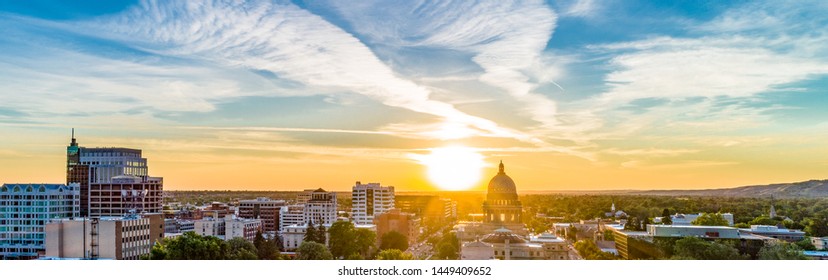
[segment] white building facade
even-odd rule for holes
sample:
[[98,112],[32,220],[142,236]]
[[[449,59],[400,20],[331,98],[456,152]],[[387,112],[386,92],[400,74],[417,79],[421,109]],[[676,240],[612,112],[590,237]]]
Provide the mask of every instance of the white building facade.
[[360,225],[367,225],[372,224],[375,217],[386,212],[395,207],[395,191],[393,186],[384,187],[377,183],[362,184],[358,181],[353,187],[352,192],[352,219],[355,224]]
[[194,223],[194,232],[199,235],[204,236],[213,236],[223,240],[230,240],[237,237],[243,238],[249,241],[254,241],[257,232],[262,231],[262,224],[261,220],[255,219],[248,219],[238,218],[231,215],[228,215],[222,218],[208,217],[201,220],[196,220]]
[[66,258],[85,258],[96,259],[137,260],[141,257],[149,254],[152,246],[164,236],[164,222],[160,213],[150,215],[132,215],[120,217],[102,217],[71,219],[63,219],[53,220],[46,225],[46,250],[45,255],[49,257]]
[[312,192],[310,197],[304,205],[304,217],[305,223],[321,224],[333,224],[337,219],[337,196],[335,192],[328,192],[320,188]]
[[45,251],[45,225],[51,219],[79,217],[79,184],[64,185],[60,184],[5,184],[0,187],[0,259],[27,259],[36,258]]

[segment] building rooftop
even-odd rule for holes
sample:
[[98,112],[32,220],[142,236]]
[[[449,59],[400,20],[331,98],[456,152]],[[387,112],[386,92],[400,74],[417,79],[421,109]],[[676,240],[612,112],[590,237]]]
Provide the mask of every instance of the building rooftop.
[[776,226],[762,225],[752,225],[750,229],[739,229],[743,231],[744,231],[760,233],[781,233],[800,234],[804,234],[804,232],[799,230],[793,229],[780,228]]
[[659,227],[680,228],[697,228],[718,229],[738,229],[733,227],[727,226],[713,226],[693,225],[648,225],[651,226]]
[[828,251],[803,251],[803,254],[810,257],[828,257]]

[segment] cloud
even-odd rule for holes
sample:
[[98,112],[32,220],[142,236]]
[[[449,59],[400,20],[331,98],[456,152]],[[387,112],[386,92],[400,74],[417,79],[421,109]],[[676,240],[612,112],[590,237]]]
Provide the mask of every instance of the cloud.
[[[827,23],[819,11],[811,11],[806,6],[785,8],[787,4],[765,3],[734,8],[707,22],[692,22],[685,35],[664,35],[631,41],[592,45],[586,48],[601,56],[609,57],[606,65],[610,72],[604,76],[606,90],[599,95],[567,104],[567,109],[559,113],[559,120],[572,115],[571,133],[587,142],[596,139],[620,139],[637,135],[684,135],[698,133],[725,135],[739,131],[750,133],[747,129],[766,126],[775,122],[771,114],[791,107],[773,103],[775,93],[802,91],[797,82],[824,77],[828,72],[828,32],[816,27],[820,22]],[[659,100],[660,104],[635,110],[629,110],[631,105],[643,100]],[[812,9],[825,11],[825,5],[816,5]]]
[[564,10],[561,14],[564,16],[577,17],[590,17],[594,15],[598,9],[598,4],[593,0],[575,0],[571,1],[565,1],[570,3]]
[[638,149],[629,149],[627,150],[615,148],[611,148],[604,151],[609,154],[612,154],[626,156],[637,156],[660,157],[666,157],[682,155],[686,154],[690,154],[699,152],[699,150],[691,149],[660,149],[656,148]]
[[483,72],[479,77],[480,81],[504,90],[512,97],[524,103],[525,110],[532,119],[540,123],[542,127],[552,128],[556,125],[556,103],[543,95],[533,92],[539,84],[551,82],[562,71],[555,69],[561,66],[542,53],[552,35],[557,17],[555,13],[541,1],[443,1],[439,2],[413,1],[388,2],[384,1],[362,1],[358,3],[333,1],[331,5],[352,26],[356,33],[377,45],[399,48],[427,48],[460,51],[472,54],[471,60],[482,68]]
[[368,96],[390,106],[403,108],[444,118],[448,122],[457,123],[492,134],[532,142],[540,142],[532,136],[500,126],[494,122],[459,111],[450,104],[431,99],[429,90],[397,75],[374,55],[370,49],[353,36],[318,16],[289,3],[279,4],[264,1],[242,2],[219,1],[197,2],[163,2],[145,1],[138,6],[118,15],[85,23],[82,27],[95,30],[110,38],[129,43],[149,52],[165,55],[201,59],[224,65],[271,71],[280,77],[318,88],[344,89]]
[[712,37],[693,39],[680,39],[664,37],[631,43],[603,46],[607,49],[622,49],[626,51],[612,59],[609,63],[617,70],[607,75],[606,81],[612,88],[602,97],[623,101],[654,97],[662,98],[713,97],[721,96],[738,97],[746,97],[770,91],[776,87],[828,72],[828,66],[823,62],[817,61],[810,57],[802,57],[795,53],[778,52],[765,47],[767,42],[762,39]]
[[633,160],[635,161],[629,161],[621,163],[621,167],[628,168],[656,170],[687,169],[692,169],[710,167],[721,166],[738,165],[740,162],[718,161],[692,160],[670,163],[663,163],[663,164],[644,161]]

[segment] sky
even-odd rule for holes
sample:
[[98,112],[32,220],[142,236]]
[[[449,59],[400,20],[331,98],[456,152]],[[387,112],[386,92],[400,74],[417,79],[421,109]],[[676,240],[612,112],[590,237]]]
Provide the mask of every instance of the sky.
[[[164,177],[166,190],[296,190],[321,187],[332,190],[347,190],[357,181],[394,185],[400,191],[428,191],[442,188],[428,178],[429,168],[463,166],[481,171],[471,189],[482,191],[501,159],[520,190],[700,189],[799,181],[828,178],[828,19],[828,2],[822,1],[337,1],[1,1],[0,9],[0,183],[59,183],[65,180],[65,151],[73,127],[80,145],[90,147],[126,147],[142,149],[149,164],[149,175]],[[456,164],[431,155],[450,146],[476,155]]]

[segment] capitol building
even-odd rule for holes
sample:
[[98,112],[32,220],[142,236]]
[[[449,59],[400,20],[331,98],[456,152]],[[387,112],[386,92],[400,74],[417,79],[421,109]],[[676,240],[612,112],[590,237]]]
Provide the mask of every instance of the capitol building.
[[487,199],[483,202],[484,222],[484,227],[487,233],[501,228],[505,228],[515,232],[521,233],[525,232],[524,225],[522,222],[522,205],[518,198],[514,181],[506,174],[504,165],[501,160],[499,167],[499,172],[489,181],[487,192]]
[[461,250],[461,260],[481,260],[492,259],[509,260],[513,259],[522,260],[564,260],[571,259],[566,241],[550,232],[537,235],[528,235],[522,220],[522,205],[517,195],[515,182],[505,172],[505,167],[501,160],[499,167],[499,172],[489,181],[486,199],[483,204],[483,220],[479,227],[474,224],[467,224],[463,226],[461,231],[473,234],[460,234],[469,238],[474,235],[473,241],[463,243]]

